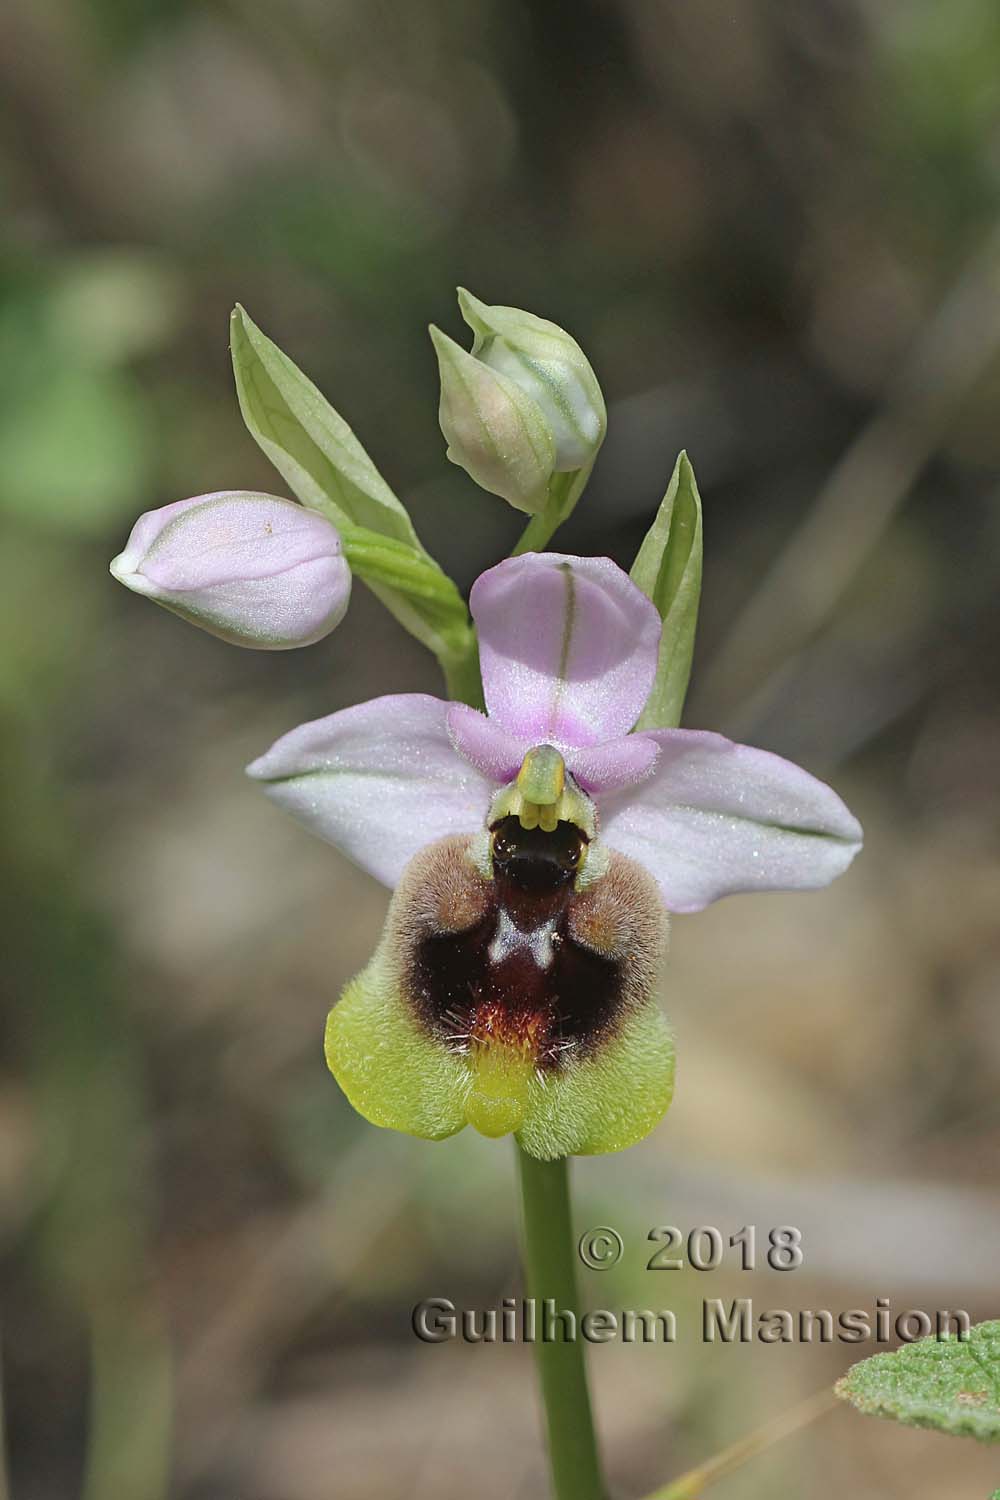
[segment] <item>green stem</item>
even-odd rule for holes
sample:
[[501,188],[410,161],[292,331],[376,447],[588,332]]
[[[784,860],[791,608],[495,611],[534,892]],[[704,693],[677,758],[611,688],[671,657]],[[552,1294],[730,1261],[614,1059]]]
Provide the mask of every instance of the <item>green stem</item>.
[[518,556],[526,552],[543,550],[555,531],[571,514],[586,486],[593,466],[592,462],[580,470],[555,473],[550,482],[548,498],[542,511],[531,517],[511,555]]
[[552,1299],[556,1313],[568,1311],[577,1325],[574,1339],[548,1342],[540,1339],[535,1345],[547,1429],[553,1489],[556,1500],[606,1500],[591,1412],[583,1344],[579,1338],[579,1317],[567,1159],[544,1162],[530,1156],[518,1146],[524,1236],[524,1261],[527,1296],[535,1301],[539,1334],[543,1325],[541,1315],[545,1299]]

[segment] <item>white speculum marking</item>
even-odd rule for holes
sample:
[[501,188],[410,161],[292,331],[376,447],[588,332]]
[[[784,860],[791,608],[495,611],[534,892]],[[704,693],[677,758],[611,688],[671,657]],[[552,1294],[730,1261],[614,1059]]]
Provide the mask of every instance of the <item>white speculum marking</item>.
[[497,965],[518,949],[528,949],[538,968],[544,970],[551,966],[554,959],[558,935],[555,930],[556,922],[555,918],[527,933],[519,929],[506,911],[501,908],[496,932],[488,950],[490,962]]

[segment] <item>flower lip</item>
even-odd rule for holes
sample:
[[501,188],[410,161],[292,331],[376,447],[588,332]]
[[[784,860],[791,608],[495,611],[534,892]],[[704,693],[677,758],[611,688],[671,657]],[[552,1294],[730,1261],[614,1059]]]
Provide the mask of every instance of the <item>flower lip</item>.
[[[595,903],[595,893],[578,897],[569,890],[571,875],[564,866],[573,854],[572,829],[561,866],[557,850],[541,855],[537,843],[556,836],[511,829],[522,851],[535,844],[525,861],[525,873],[539,884],[521,885],[504,879],[484,882],[467,870],[464,879],[476,881],[479,900],[469,902],[476,914],[468,924],[453,930],[421,919],[428,899],[423,892],[398,931],[396,961],[400,969],[403,993],[417,1021],[456,1052],[475,1057],[491,1051],[510,1054],[512,1047],[529,1075],[535,1067],[556,1070],[568,1063],[570,1051],[595,1048],[621,1018],[623,1002],[627,1004],[628,946],[603,950],[587,941],[588,911]],[[463,879],[454,865],[454,851],[445,840],[422,860],[432,891],[437,883],[454,892]],[[597,899],[599,928],[613,926],[614,881]],[[408,906],[405,894],[396,909]]]
[[579,895],[525,898],[517,912],[499,883],[486,878],[469,855],[469,840],[453,836],[422,850],[405,872],[391,903],[381,943],[369,966],[350,984],[329,1018],[326,1045],[327,1061],[353,1105],[374,1123],[439,1140],[469,1124],[490,1138],[515,1131],[525,1151],[542,1158],[623,1148],[646,1135],[668,1107],[672,1091],[673,1046],[654,994],[665,924],[653,881],[629,860],[613,861],[606,877]]

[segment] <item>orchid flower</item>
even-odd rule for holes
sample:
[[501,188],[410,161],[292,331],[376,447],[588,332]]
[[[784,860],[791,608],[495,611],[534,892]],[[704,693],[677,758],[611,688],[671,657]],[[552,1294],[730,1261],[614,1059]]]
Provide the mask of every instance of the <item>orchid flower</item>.
[[[845,870],[861,846],[861,827],[833,790],[778,756],[705,732],[678,729],[692,656],[701,581],[703,516],[693,469],[682,451],[628,577],[612,561],[542,551],[581,498],[606,430],[606,407],[597,377],[581,347],[565,329],[517,308],[490,305],[460,291],[459,308],[474,337],[471,352],[432,328],[441,377],[439,419],[453,463],[529,518],[513,557],[482,574],[468,601],[421,543],[409,515],[347,423],[300,368],[237,306],[229,325],[238,403],[249,431],[299,502],[245,491],[199,496],[141,516],[111,571],[126,586],[233,644],[280,650],[317,641],[341,620],[356,576],[439,661],[451,702],[414,692],[377,698],[293,729],[248,768],[270,797],[394,892],[375,955],[347,987],[327,1020],[326,1060],[352,1105],[372,1123],[435,1140],[472,1126],[487,1138],[514,1134],[521,1190],[526,1291],[571,1313],[577,1308],[568,1156],[619,1150],[645,1137],[667,1111],[673,1091],[675,1048],[656,996],[671,915],[696,912],[728,893],[820,888]],[[554,1490],[559,1500],[604,1500],[581,1344],[536,1344]]]
[[735,892],[816,889],[843,873],[861,846],[861,826],[833,790],[784,758],[707,732],[672,729],[633,731],[655,679],[661,630],[660,613],[638,587],[608,559],[527,553],[484,572],[472,589],[469,608],[478,629],[486,714],[423,694],[389,695],[335,713],[289,732],[247,769],[276,802],[395,892],[379,949],[330,1014],[327,1060],[351,1102],[372,1122],[429,1138],[448,1137],[469,1122],[488,1136],[515,1132],[525,1150],[538,1158],[621,1149],[646,1135],[670,1105],[674,1047],[654,995],[668,913],[691,913]]

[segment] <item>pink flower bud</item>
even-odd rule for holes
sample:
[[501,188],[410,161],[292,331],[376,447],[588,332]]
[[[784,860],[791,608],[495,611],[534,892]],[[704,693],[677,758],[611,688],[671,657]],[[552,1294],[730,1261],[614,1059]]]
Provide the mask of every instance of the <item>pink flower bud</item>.
[[328,634],[342,620],[350,598],[351,576],[336,528],[322,516],[291,501],[261,493],[234,491],[215,493],[183,500],[144,514],[136,522],[124,550],[110,563],[111,574],[134,592],[145,595],[212,634],[235,645],[274,650],[310,645]]

